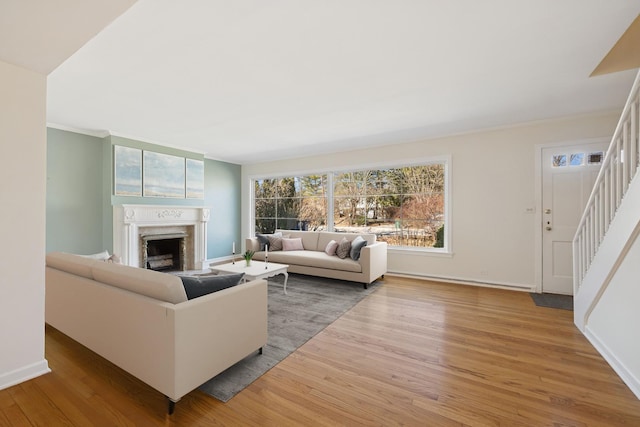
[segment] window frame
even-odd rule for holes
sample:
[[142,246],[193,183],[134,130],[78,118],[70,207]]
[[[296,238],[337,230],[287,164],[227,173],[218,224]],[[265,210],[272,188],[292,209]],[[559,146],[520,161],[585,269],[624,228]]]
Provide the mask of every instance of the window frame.
[[335,184],[334,179],[336,175],[348,172],[389,169],[405,167],[426,166],[432,164],[442,164],[444,168],[444,189],[443,193],[444,201],[444,243],[443,248],[398,246],[388,246],[388,252],[393,253],[426,254],[441,256],[449,256],[453,254],[451,237],[452,223],[451,200],[451,179],[452,159],[450,155],[444,155],[419,158],[415,158],[410,161],[394,161],[374,163],[368,163],[357,165],[302,171],[289,171],[274,173],[253,174],[247,177],[249,181],[249,200],[250,204],[249,215],[249,235],[255,235],[255,180],[274,179],[289,177],[298,177],[310,175],[327,175],[327,231],[333,231],[334,215],[334,194]]

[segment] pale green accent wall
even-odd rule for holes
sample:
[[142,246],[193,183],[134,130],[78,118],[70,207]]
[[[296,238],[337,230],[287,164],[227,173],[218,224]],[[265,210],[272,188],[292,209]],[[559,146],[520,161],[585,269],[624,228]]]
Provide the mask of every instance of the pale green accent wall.
[[207,259],[230,256],[233,242],[236,241],[236,251],[240,253],[242,246],[240,230],[241,210],[240,184],[241,170],[240,165],[205,159],[205,205],[211,209],[211,215],[208,225],[207,248]]
[[95,253],[106,249],[103,243],[103,211],[102,207],[103,191],[103,140],[100,138],[48,128],[47,133],[47,186],[46,209],[46,252],[61,251],[84,254]]
[[[207,236],[207,259],[230,256],[233,241],[240,251],[242,245],[240,239],[240,179],[241,169],[239,165],[206,159],[200,154],[160,146],[116,136],[102,138],[49,128],[47,132],[48,139],[47,234],[46,250],[89,254],[113,249],[113,205],[129,204],[187,206],[201,206],[210,208],[211,212]],[[113,176],[112,152],[115,144],[205,161],[205,200],[112,196]]]

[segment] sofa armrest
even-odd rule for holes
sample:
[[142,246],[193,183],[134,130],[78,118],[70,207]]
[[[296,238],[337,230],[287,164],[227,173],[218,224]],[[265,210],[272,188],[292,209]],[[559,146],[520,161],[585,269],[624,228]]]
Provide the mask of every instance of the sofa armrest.
[[365,276],[367,283],[371,283],[383,275],[387,273],[387,243],[379,241],[371,245],[364,246],[361,251],[360,262],[362,267],[362,271]]
[[246,250],[250,250],[256,252],[260,251],[260,243],[257,237],[249,237],[251,238],[247,238],[245,242]]
[[263,280],[254,280],[182,303],[174,305],[175,327],[175,378],[176,396],[180,397],[267,344],[267,282]]

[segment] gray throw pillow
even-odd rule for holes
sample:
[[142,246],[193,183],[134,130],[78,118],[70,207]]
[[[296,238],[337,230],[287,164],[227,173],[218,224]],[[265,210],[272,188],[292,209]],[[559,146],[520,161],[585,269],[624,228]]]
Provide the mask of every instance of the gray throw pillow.
[[[275,232],[277,233],[270,234],[266,234],[256,233],[256,237],[258,238],[260,245],[260,251],[264,251],[266,245],[270,245],[269,237],[278,237],[282,238],[282,232]],[[272,250],[271,245],[268,249]]]
[[351,243],[350,241],[343,237],[338,246],[337,251],[336,249],[336,254],[339,258],[344,259],[348,256],[350,255]]
[[180,276],[188,299],[189,300],[235,286],[239,284],[245,273],[238,273],[236,274],[205,276]]
[[350,256],[353,260],[359,260],[362,247],[366,246],[367,245],[367,241],[362,238],[361,236],[357,236],[351,243]]
[[[269,243],[268,244],[269,251],[279,251],[283,250],[282,237],[269,235],[268,238]],[[281,236],[281,233],[277,233],[280,234]]]

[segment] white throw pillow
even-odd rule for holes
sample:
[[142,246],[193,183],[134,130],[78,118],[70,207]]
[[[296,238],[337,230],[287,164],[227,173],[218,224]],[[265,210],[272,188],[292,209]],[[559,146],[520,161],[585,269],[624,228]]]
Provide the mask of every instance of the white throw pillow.
[[336,255],[336,251],[338,247],[339,243],[334,240],[331,240],[327,245],[325,249],[325,253],[330,256],[332,256]]
[[301,238],[282,238],[282,250],[285,251],[304,250],[304,249]]
[[99,253],[87,255],[79,255],[86,258],[87,258],[99,260],[104,261],[108,260],[110,257],[110,255],[107,250],[104,251]]

